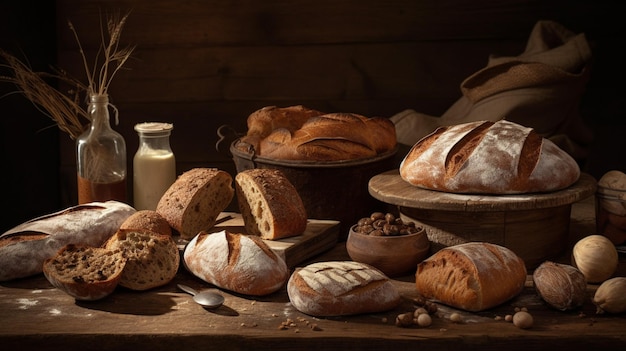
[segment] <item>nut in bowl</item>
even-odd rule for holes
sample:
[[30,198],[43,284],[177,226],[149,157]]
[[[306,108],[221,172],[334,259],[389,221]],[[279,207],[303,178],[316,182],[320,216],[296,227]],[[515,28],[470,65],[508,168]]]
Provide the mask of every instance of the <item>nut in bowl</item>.
[[430,248],[430,243],[424,229],[416,226],[412,223],[403,223],[398,217],[397,219],[391,214],[374,213],[372,216],[361,219],[358,224],[353,225],[350,229],[346,244],[347,251],[351,259],[355,261],[368,264],[380,270],[390,277],[395,277],[409,274],[415,271],[418,264],[428,256]]

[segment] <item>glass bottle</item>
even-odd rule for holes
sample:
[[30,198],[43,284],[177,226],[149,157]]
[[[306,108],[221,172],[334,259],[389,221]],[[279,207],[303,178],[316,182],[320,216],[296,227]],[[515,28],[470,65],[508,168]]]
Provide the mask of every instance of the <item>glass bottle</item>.
[[169,137],[174,126],[169,123],[148,122],[134,125],[139,137],[139,145],[133,161],[133,193],[134,207],[138,210],[155,210],[160,198],[176,179],[176,164],[174,154],[170,146]]
[[126,145],[123,136],[111,128],[109,118],[109,100],[107,94],[102,95],[91,95],[88,111],[91,121],[89,128],[77,138],[77,165],[78,203],[82,204],[97,201],[116,200],[126,202]]

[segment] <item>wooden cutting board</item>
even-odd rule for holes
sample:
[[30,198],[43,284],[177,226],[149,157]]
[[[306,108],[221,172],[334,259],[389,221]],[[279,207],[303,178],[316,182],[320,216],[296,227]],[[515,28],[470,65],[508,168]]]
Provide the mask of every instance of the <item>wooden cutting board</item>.
[[[289,268],[293,268],[304,261],[313,257],[330,249],[336,245],[338,241],[340,226],[340,222],[333,220],[323,220],[309,219],[305,231],[301,235],[277,240],[264,240],[265,243],[275,252],[284,259]],[[242,217],[240,213],[228,212],[223,212],[218,217],[215,226],[207,231],[213,233],[225,230],[234,233],[246,234]],[[188,241],[179,241],[179,248],[183,250]]]

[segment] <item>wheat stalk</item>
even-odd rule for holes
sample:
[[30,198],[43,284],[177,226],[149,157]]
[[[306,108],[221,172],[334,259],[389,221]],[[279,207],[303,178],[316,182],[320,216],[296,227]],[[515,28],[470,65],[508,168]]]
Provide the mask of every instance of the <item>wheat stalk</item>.
[[[0,65],[14,72],[12,76],[0,75],[0,81],[13,83],[17,88],[16,92],[21,93],[54,121],[62,131],[67,132],[73,140],[79,137],[84,128],[81,118],[90,120],[87,110],[80,101],[80,97],[84,95],[107,95],[109,86],[116,74],[123,66],[130,57],[135,47],[119,47],[120,36],[130,12],[121,17],[117,16],[108,17],[106,32],[101,22],[101,43],[93,62],[93,70],[89,67],[86,55],[80,42],[77,31],[72,23],[68,21],[68,25],[77,42],[87,78],[86,84],[69,76],[64,70],[57,69],[52,73],[35,72],[25,63],[4,50],[0,50],[0,56],[7,62]],[[45,79],[58,80],[59,85],[66,84],[73,88],[64,93],[51,85]]]

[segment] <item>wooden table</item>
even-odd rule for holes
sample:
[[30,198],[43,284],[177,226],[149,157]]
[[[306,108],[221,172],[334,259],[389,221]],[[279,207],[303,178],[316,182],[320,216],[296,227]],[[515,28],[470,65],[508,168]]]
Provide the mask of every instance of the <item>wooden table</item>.
[[[0,344],[3,350],[139,350],[201,350],[205,349],[228,350],[290,350],[294,349],[345,350],[361,349],[376,350],[402,350],[406,349],[443,350],[466,348],[492,349],[501,351],[539,349],[623,349],[626,345],[626,315],[595,315],[595,307],[589,302],[578,311],[562,312],[548,308],[535,294],[530,278],[524,292],[516,298],[494,309],[479,313],[462,312],[464,323],[453,323],[447,318],[454,310],[441,305],[429,328],[401,328],[394,325],[396,315],[416,309],[412,299],[416,296],[412,276],[394,280],[405,299],[402,305],[391,311],[383,313],[331,318],[316,318],[300,313],[291,306],[285,289],[266,297],[256,298],[223,292],[226,298],[225,305],[214,311],[205,310],[192,302],[191,296],[178,290],[175,284],[184,283],[198,289],[213,288],[181,269],[174,281],[164,287],[146,292],[136,292],[120,289],[104,300],[93,302],[79,302],[52,287],[42,275],[16,281],[0,283]],[[570,245],[583,235],[594,233],[593,198],[573,204]],[[535,323],[531,329],[523,330],[497,318],[513,313],[516,307],[526,307],[534,317]],[[343,242],[309,261],[349,259]],[[626,276],[626,258],[622,255],[618,275]],[[567,262],[568,253],[564,253],[557,261]],[[598,287],[589,285],[590,294]]]

